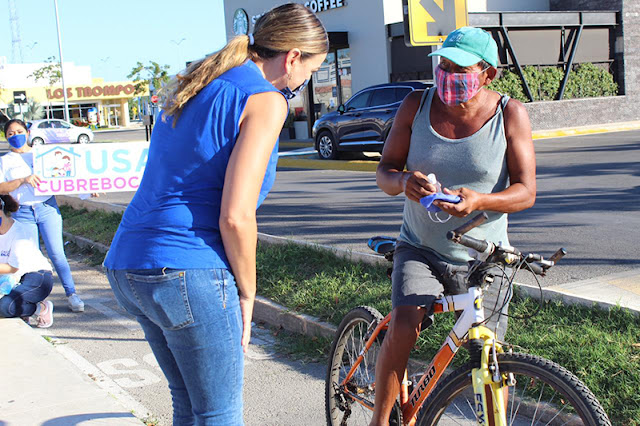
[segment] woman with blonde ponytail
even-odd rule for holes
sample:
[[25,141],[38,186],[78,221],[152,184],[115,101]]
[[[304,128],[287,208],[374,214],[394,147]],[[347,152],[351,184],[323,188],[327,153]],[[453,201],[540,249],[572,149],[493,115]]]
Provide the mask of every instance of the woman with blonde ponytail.
[[328,48],[328,38],[322,23],[303,5],[290,3],[274,8],[258,19],[253,34],[234,38],[221,50],[191,65],[167,87],[163,111],[153,131],[146,168],[139,188],[124,215],[104,264],[109,281],[120,304],[140,322],[150,345],[169,383],[173,400],[174,425],[242,425],[243,352],[249,345],[252,313],[256,290],[255,256],[257,237],[256,209],[264,200],[274,181],[278,153],[277,138],[288,112],[287,100],[295,96],[325,59]]

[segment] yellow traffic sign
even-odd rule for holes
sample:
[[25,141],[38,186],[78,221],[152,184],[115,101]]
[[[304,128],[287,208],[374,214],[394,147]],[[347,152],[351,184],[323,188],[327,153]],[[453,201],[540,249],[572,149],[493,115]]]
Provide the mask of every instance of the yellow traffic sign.
[[405,43],[409,46],[422,46],[442,44],[448,34],[458,28],[468,25],[468,17],[467,13],[466,0],[403,0],[403,5],[405,36]]

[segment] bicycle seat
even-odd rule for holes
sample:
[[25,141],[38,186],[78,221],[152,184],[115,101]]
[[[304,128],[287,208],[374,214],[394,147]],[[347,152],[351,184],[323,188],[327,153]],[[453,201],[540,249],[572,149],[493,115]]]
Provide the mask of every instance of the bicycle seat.
[[385,255],[394,251],[396,244],[396,238],[387,236],[374,236],[368,240],[367,246],[378,254]]

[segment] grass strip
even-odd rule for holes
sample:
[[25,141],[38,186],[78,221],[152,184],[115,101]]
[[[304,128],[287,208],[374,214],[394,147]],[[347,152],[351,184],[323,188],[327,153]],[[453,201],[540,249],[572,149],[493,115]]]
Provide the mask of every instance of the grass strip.
[[[527,320],[511,319],[506,339],[524,351],[551,359],[576,374],[595,393],[615,425],[640,425],[640,318],[621,308],[608,310],[547,302],[536,316]],[[257,256],[258,293],[296,311],[309,314],[336,325],[349,310],[360,305],[370,305],[385,315],[391,308],[390,298],[391,286],[384,267],[346,261],[326,251],[293,245],[275,246],[259,244]],[[121,218],[121,214],[78,210],[62,206],[65,230],[108,245]],[[421,333],[413,357],[428,360],[438,350],[454,323],[452,314],[441,314],[428,332]],[[510,315],[522,317],[534,312],[540,303],[536,300],[516,296],[510,306]],[[327,342],[308,340],[293,339],[282,346],[306,345],[313,354],[328,346]],[[456,360],[459,365],[466,360],[466,354],[461,353]],[[291,347],[290,352],[302,352],[300,348]]]

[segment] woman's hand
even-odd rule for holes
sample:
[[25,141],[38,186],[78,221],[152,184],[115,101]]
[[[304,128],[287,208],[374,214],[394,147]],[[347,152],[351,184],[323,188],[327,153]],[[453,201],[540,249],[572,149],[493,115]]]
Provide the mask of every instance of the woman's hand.
[[437,190],[436,186],[428,182],[427,177],[422,173],[418,171],[407,171],[402,173],[402,182],[403,190],[407,198],[416,202],[420,202],[420,199],[436,192]]
[[42,179],[38,176],[34,174],[23,178],[23,183],[24,183],[28,184],[35,188],[36,187],[38,186],[41,180]]
[[454,190],[450,190],[447,188],[443,188],[443,194],[456,195],[460,197],[460,202],[455,204],[442,201],[443,200],[437,200],[432,203],[447,213],[457,217],[465,217],[477,210],[482,210],[480,205],[484,194],[479,193],[470,189],[462,187]]
[[240,305],[243,325],[243,329],[241,343],[244,353],[248,352],[248,347],[251,335],[251,330],[252,316],[255,298],[255,296],[251,297],[240,295]]

